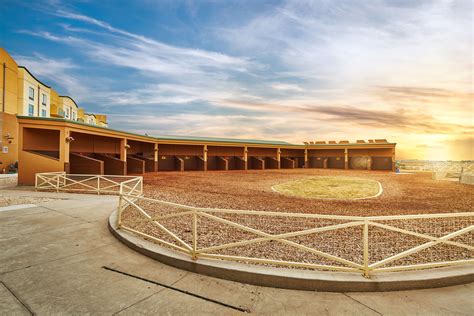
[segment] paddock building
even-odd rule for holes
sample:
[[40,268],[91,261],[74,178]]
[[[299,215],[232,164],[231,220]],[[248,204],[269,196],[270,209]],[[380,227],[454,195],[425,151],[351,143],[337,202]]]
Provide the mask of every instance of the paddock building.
[[395,144],[380,140],[352,143],[344,141],[333,144],[326,143],[297,145],[285,142],[215,138],[181,137],[150,137],[58,118],[49,118],[18,116],[19,128],[19,184],[34,184],[34,174],[40,172],[63,171],[76,174],[101,174],[122,175],[164,171],[257,170],[307,168],[393,170],[394,166]]
[[54,89],[37,79],[24,67],[18,65],[5,50],[0,48],[0,60],[2,71],[0,78],[1,109],[0,116],[0,130],[1,138],[0,169],[18,160],[19,185],[34,185],[35,174],[39,172],[52,172],[63,171],[76,174],[100,174],[121,175],[168,171],[256,170],[308,168],[345,169],[394,170],[396,143],[389,143],[385,139],[349,141],[310,141],[299,145],[281,141],[196,137],[159,136],[151,137],[108,128],[106,115],[87,113],[71,97],[58,95]]

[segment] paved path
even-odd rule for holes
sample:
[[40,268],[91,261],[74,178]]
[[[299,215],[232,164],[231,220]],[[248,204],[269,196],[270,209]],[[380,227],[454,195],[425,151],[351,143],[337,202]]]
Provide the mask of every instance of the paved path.
[[[80,314],[84,313],[103,314],[169,314],[173,315],[194,314],[232,315],[241,314],[239,308],[254,314],[273,315],[474,315],[474,284],[428,290],[376,293],[332,293],[286,290],[260,287],[212,278],[176,269],[154,261],[134,252],[116,240],[107,230],[107,218],[117,203],[117,197],[0,190],[0,195],[7,196],[51,197],[59,199],[41,203],[33,207],[3,211],[0,207],[0,314]],[[127,274],[104,269],[104,266]],[[195,297],[191,294],[197,294],[206,298]]]

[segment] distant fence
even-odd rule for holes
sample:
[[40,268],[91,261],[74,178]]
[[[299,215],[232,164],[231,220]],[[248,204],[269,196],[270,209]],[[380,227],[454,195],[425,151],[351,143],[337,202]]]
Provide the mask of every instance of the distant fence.
[[37,173],[35,180],[35,189],[60,192],[77,192],[103,194],[114,194],[118,195],[122,193],[131,196],[138,196],[143,194],[143,177],[139,176],[98,175],[76,174],[67,174],[64,172],[48,172],[46,173]]
[[267,265],[349,272],[360,272],[367,277],[375,272],[414,270],[468,264],[474,264],[474,212],[437,214],[387,216],[343,216],[206,208],[187,206],[144,197],[139,197],[126,194],[124,189],[120,195],[117,227],[188,255],[193,259],[207,258]]

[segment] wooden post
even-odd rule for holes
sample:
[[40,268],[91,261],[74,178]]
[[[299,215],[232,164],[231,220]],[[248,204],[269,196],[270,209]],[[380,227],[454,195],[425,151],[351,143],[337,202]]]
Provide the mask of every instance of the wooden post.
[[396,167],[395,152],[395,146],[392,150],[392,171],[394,172],[396,171]]
[[155,143],[154,146],[154,172],[157,172],[158,170],[158,162],[159,152],[158,143]]
[[208,158],[207,153],[208,155],[208,150],[207,145],[204,145],[203,148],[203,155],[204,165],[203,170],[206,171],[207,171],[207,164]]
[[304,155],[304,166],[305,168],[309,168],[308,155],[308,150],[309,149],[305,148]]
[[344,150],[344,167],[345,169],[349,169],[349,163],[348,154],[348,150],[346,147]]
[[280,169],[281,167],[281,149],[279,148],[277,148],[277,169]]
[[248,168],[248,149],[246,145],[244,148],[244,170],[247,170]]
[[60,149],[59,157],[60,161],[63,165],[64,167],[63,171],[64,171],[69,174],[69,163],[70,147],[70,143],[72,140],[72,138],[70,138],[70,130],[67,128],[63,129],[65,130],[60,130],[60,146],[59,151]]
[[120,140],[120,160],[125,161],[126,163],[127,159],[127,140],[128,139],[124,138]]
[[192,214],[193,215],[192,230],[192,259],[195,260],[197,259],[197,218],[197,214],[195,210],[194,210]]
[[363,250],[364,270],[364,277],[369,278],[369,267],[368,269],[369,263],[369,242],[368,244],[369,233],[368,235],[369,230],[367,221],[366,221],[363,228]]

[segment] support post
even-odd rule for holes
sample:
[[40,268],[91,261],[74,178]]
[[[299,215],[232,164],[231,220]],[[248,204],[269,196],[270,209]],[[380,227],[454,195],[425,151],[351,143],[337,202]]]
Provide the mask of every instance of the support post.
[[126,163],[127,159],[127,140],[128,139],[124,138],[120,140],[120,160],[125,161]]
[[308,155],[308,150],[309,149],[305,148],[304,155],[304,166],[305,168],[309,168]]
[[246,145],[244,148],[244,161],[245,167],[244,165],[244,170],[247,170],[248,168],[248,149]]
[[158,162],[159,152],[158,143],[155,143],[154,146],[154,172],[157,172],[158,170]]
[[395,146],[392,150],[392,171],[395,172],[396,170],[395,152]]
[[344,150],[344,167],[345,169],[349,169],[349,163],[348,154],[348,150],[346,147]]
[[277,148],[277,169],[280,169],[281,167],[281,149],[279,148]]
[[208,150],[207,145],[204,145],[203,148],[203,155],[204,165],[203,170],[206,171],[207,171],[207,162],[208,158],[207,153],[208,155]]
[[71,142],[70,134],[70,130],[67,128],[63,129],[65,130],[60,130],[60,149],[59,147],[60,153],[60,161],[64,167],[63,168],[63,172],[64,170],[67,174],[69,171],[69,167],[70,145],[70,140]]

